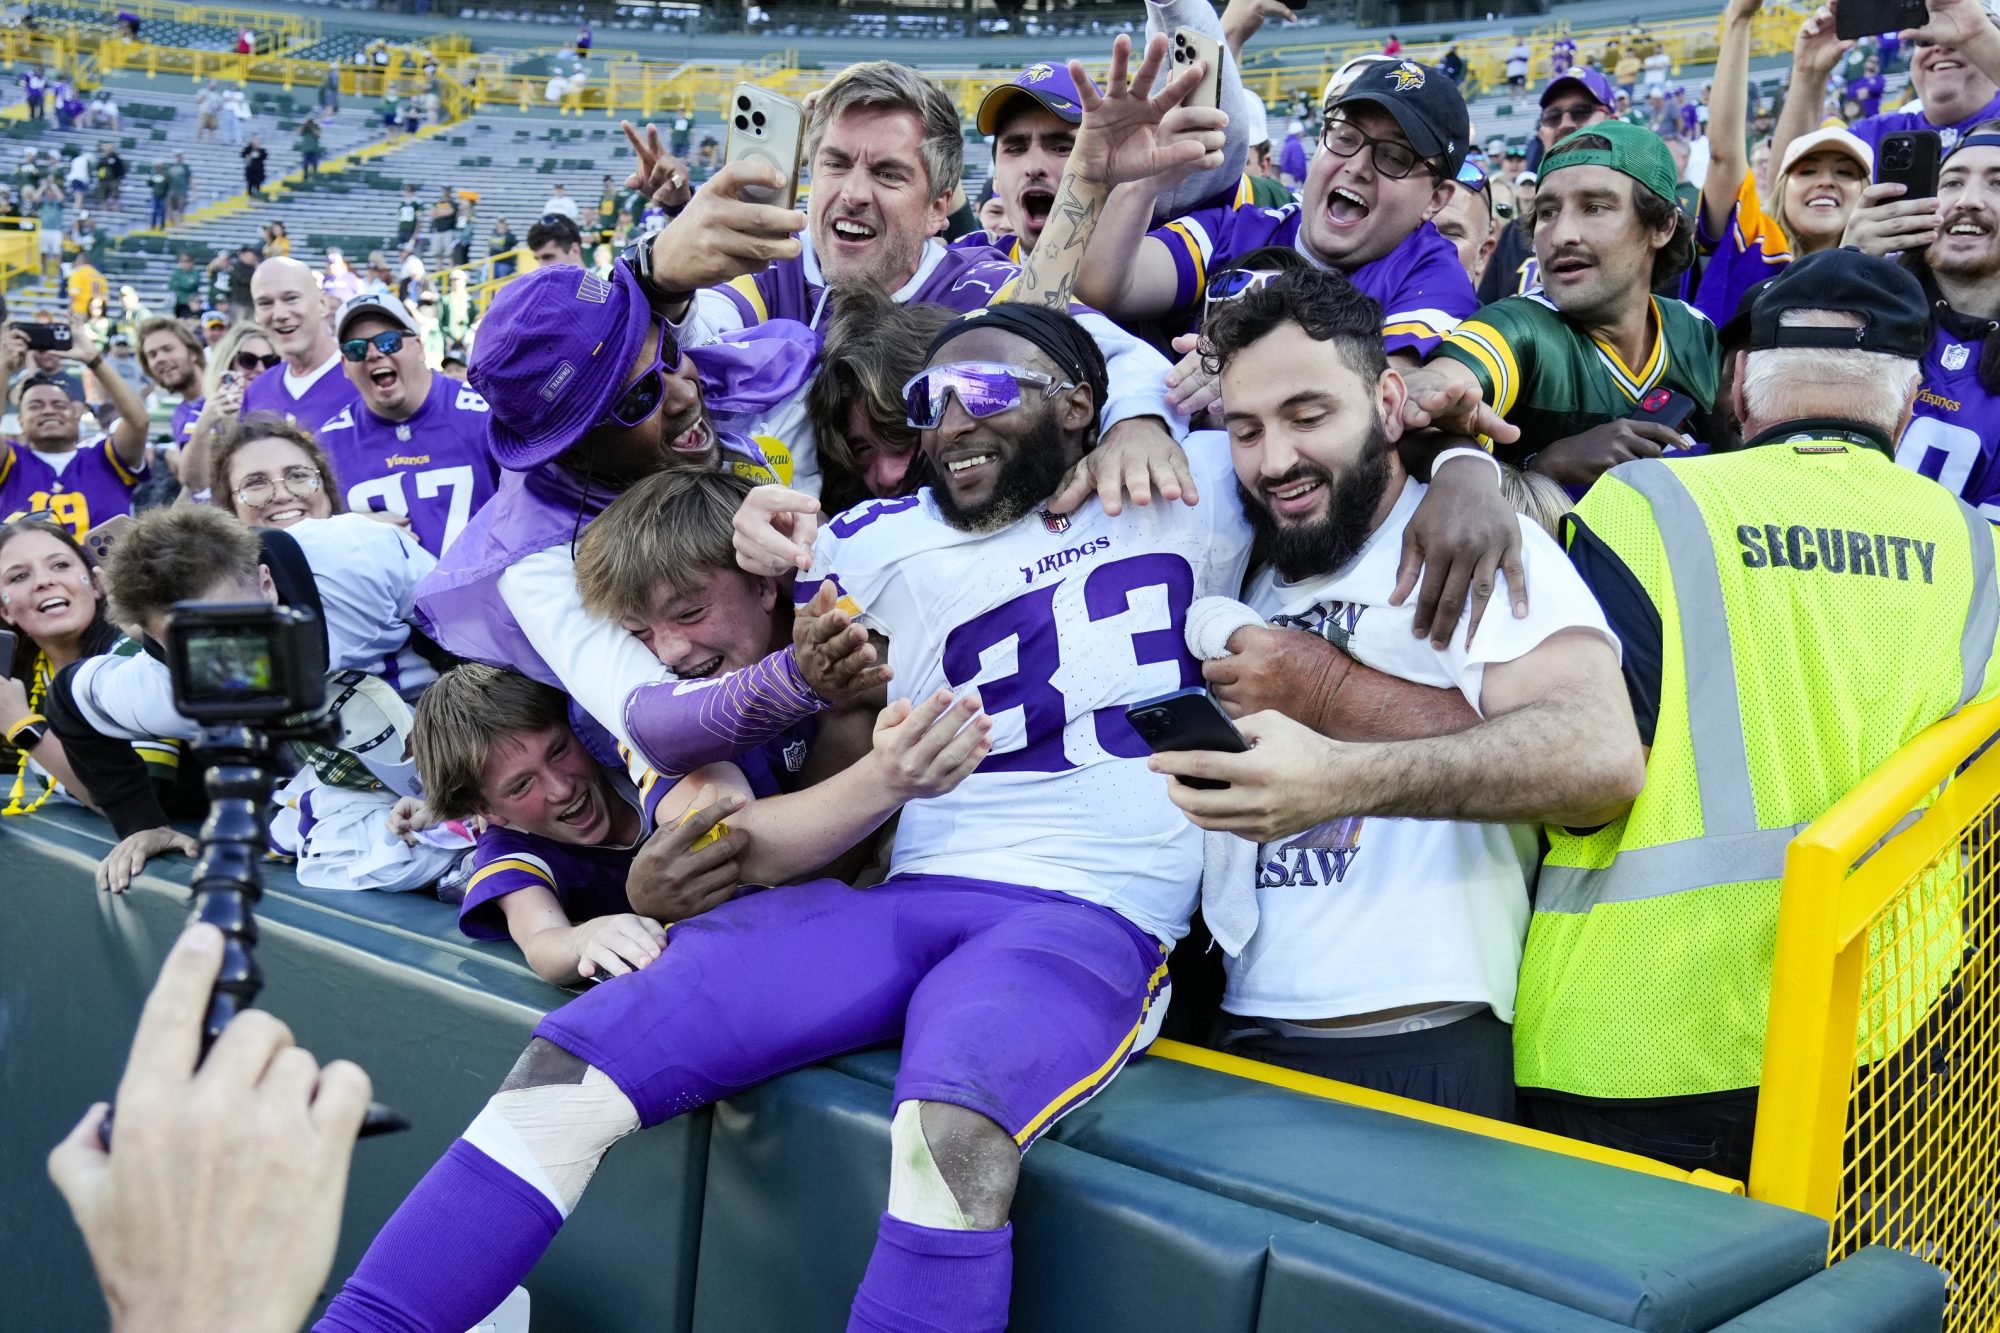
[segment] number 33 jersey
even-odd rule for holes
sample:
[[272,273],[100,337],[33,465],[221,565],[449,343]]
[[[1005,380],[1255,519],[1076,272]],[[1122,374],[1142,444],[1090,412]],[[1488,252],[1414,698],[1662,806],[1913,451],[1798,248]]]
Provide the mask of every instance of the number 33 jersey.
[[434,373],[422,407],[406,421],[394,422],[373,414],[359,400],[351,402],[315,433],[332,464],[350,511],[387,511],[409,517],[411,533],[432,556],[441,556],[478,510],[495,494],[498,473],[485,439],[491,412],[481,395],[445,375]]
[[1111,517],[1093,500],[1068,517],[1036,512],[999,531],[982,534],[959,531],[942,520],[928,488],[911,497],[868,501],[830,521],[817,536],[813,571],[796,586],[801,606],[830,578],[864,625],[890,639],[891,697],[921,700],[940,688],[977,689],[993,725],[993,750],[975,773],[950,794],[903,807],[890,872],[953,875],[1057,891],[1110,907],[1164,941],[1180,937],[1195,903],[1202,862],[1201,834],[1168,800],[1167,779],[1146,769],[1147,748],[1123,716],[1127,704],[1203,682],[1198,665],[1184,647],[1184,617],[1196,597],[1239,592],[1250,545],[1224,436],[1202,432],[1186,442],[1202,501],[1196,506],[1158,500]]

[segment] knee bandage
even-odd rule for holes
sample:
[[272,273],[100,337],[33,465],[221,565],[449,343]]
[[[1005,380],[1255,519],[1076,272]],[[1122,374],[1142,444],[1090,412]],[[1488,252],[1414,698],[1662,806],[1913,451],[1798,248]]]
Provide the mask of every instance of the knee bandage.
[[[528,1182],[566,1218],[574,1208],[605,1152],[619,1139],[639,1128],[637,1111],[629,1099],[602,1071],[558,1052],[564,1059],[538,1061],[562,1081],[540,1081],[536,1076],[537,1046],[553,1046],[537,1041],[508,1080],[467,1129],[462,1137],[504,1168]],[[571,1068],[554,1074],[565,1061]]]
[[908,1099],[897,1106],[891,1126],[892,1164],[887,1213],[905,1222],[945,1230],[974,1230],[937,1166],[922,1126],[921,1113],[924,1102]]

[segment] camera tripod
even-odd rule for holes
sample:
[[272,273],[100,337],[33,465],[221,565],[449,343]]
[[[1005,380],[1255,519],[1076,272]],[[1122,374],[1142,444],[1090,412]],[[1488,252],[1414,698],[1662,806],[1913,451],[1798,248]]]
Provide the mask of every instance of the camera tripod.
[[[222,963],[204,1017],[201,1048],[203,1059],[226,1026],[239,1012],[253,1006],[264,982],[255,952],[258,936],[254,909],[262,894],[261,863],[268,846],[264,814],[275,781],[268,765],[272,734],[240,724],[205,725],[192,755],[206,766],[204,784],[210,807],[199,832],[200,851],[191,883],[195,919],[216,926],[225,938]],[[369,1106],[360,1131],[361,1138],[408,1128],[407,1119],[379,1101]],[[281,739],[321,739],[325,722],[306,730],[279,731]],[[112,1119],[108,1114],[100,1126],[100,1142],[110,1147]]]

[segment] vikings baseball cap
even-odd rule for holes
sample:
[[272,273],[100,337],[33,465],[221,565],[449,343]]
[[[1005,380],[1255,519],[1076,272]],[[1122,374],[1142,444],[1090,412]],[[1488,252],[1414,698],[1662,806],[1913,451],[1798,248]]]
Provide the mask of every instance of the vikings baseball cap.
[[[1556,142],[1540,165],[1540,180],[1545,181],[1562,169],[1590,165],[1604,166],[1627,176],[1666,200],[1675,200],[1679,172],[1666,143],[1649,130],[1621,121],[1605,121],[1576,130]],[[1607,148],[1585,148],[1578,145],[1590,137],[1605,141]]]
[[1330,106],[1329,111],[1357,105],[1375,105],[1393,117],[1420,158],[1444,158],[1446,179],[1454,176],[1463,163],[1471,136],[1468,109],[1456,84],[1433,68],[1409,59],[1375,61],[1366,66]]
[[1573,66],[1572,68],[1552,78],[1541,93],[1539,104],[1545,108],[1553,95],[1568,90],[1564,85],[1577,84],[1596,102],[1608,110],[1612,108],[1617,95],[1607,77],[1599,70],[1586,66]]
[[362,293],[350,298],[339,308],[335,323],[335,341],[344,340],[351,324],[362,318],[371,316],[383,319],[411,334],[421,333],[403,301],[391,294]]
[[[1910,360],[1921,360],[1930,347],[1930,307],[1918,278],[1900,265],[1853,249],[1837,248],[1798,259],[1764,285],[1751,310],[1749,349],[1756,350],[1783,347],[1844,348],[1882,353]],[[1838,311],[1860,317],[1860,327],[1783,326],[1781,315],[1794,310]]]
[[1066,62],[1039,62],[1028,67],[1010,83],[989,90],[980,104],[976,118],[977,131],[984,136],[993,134],[1012,107],[1024,100],[1037,103],[1069,124],[1079,124],[1083,113],[1078,89],[1071,76]]
[[1838,151],[1849,157],[1859,165],[1865,178],[1872,178],[1874,167],[1873,150],[1866,142],[1844,128],[1830,127],[1817,130],[1793,140],[1785,151],[1778,173],[1788,172],[1808,154],[1822,151]]
[[526,471],[565,452],[599,422],[619,394],[654,319],[637,279],[623,263],[614,265],[609,281],[574,265],[545,266],[509,282],[493,301],[475,344],[466,378],[491,408],[489,436],[496,461],[507,470]]

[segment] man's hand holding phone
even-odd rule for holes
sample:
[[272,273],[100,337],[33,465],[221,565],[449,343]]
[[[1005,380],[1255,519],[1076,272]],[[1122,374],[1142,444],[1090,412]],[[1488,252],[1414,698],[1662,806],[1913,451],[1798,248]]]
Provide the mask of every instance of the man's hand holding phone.
[[771,263],[800,255],[798,235],[808,223],[803,212],[745,201],[738,196],[745,187],[780,188],[785,184],[779,171],[766,164],[743,162],[725,166],[699,189],[681,215],[652,238],[654,284],[670,292],[689,293],[761,271]]

